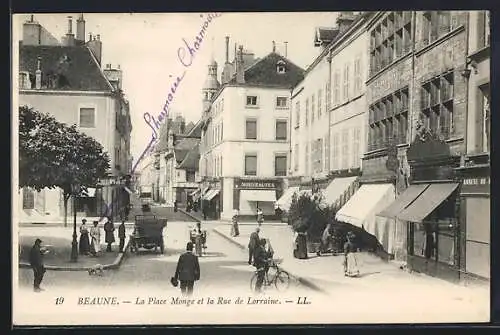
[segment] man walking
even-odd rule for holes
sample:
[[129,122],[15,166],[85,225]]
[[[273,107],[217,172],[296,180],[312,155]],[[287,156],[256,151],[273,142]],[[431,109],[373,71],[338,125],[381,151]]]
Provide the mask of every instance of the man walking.
[[183,296],[191,296],[193,292],[194,282],[200,279],[200,268],[198,258],[197,256],[193,254],[193,243],[188,241],[186,248],[186,252],[180,256],[177,264],[176,271],[174,277],[180,281],[180,286],[181,292]]
[[258,227],[256,227],[255,231],[251,233],[248,246],[249,251],[249,255],[248,264],[251,265],[252,265],[252,261],[255,249],[259,246],[259,242],[260,238],[259,236],[260,228]]
[[126,234],[125,233],[125,221],[123,218],[118,230],[119,244],[119,252],[122,253],[124,252],[125,238]]
[[111,215],[107,219],[106,223],[104,224],[105,236],[105,241],[107,244],[106,252],[112,252],[112,243],[114,243],[115,242],[114,231],[115,230]]
[[44,274],[46,271],[43,260],[43,255],[47,252],[41,246],[42,241],[38,237],[35,241],[30,253],[30,264],[33,270],[34,274],[34,291],[37,292],[44,291],[40,286],[43,279]]

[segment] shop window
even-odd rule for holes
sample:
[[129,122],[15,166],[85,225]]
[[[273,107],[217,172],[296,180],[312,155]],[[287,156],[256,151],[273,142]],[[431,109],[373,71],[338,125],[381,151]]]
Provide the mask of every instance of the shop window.
[[26,187],[25,186],[22,190],[23,194],[23,209],[34,209],[34,199],[35,195],[33,190]]
[[380,22],[370,33],[370,75],[372,75],[389,65],[400,57],[407,54],[411,50],[412,40],[411,34],[412,28],[411,12],[395,11],[397,12],[390,12],[385,19]]
[[425,126],[434,132],[440,135],[445,139],[448,139],[453,132],[454,98],[454,84],[453,71],[449,71],[424,83],[421,90],[421,107],[422,117]]
[[245,175],[248,176],[256,176],[257,174],[257,155],[253,154],[249,154],[245,155]]
[[285,155],[276,155],[275,158],[275,165],[274,163],[275,171],[275,176],[286,176],[287,168],[287,156]]
[[246,120],[246,139],[257,139],[257,121],[255,120]]
[[287,121],[285,120],[278,120],[277,119],[275,128],[276,134],[275,138],[278,140],[282,141],[283,140],[287,140]]

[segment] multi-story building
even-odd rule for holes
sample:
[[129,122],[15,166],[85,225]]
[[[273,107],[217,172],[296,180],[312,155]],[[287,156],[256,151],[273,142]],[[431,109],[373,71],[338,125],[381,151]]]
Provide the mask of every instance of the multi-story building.
[[[337,27],[324,32],[325,28],[318,29],[316,40],[320,40],[324,43],[316,43],[324,49],[306,71],[304,80],[292,90],[292,135],[291,144],[292,160],[290,186],[278,203],[284,202],[286,211],[286,201],[296,190],[298,181],[301,189],[310,188],[314,185],[321,189],[327,203],[339,207],[345,203],[356,188],[356,178],[360,173],[361,159],[366,147],[366,133],[365,82],[367,78],[367,71],[368,58],[366,52],[368,41],[366,26],[370,13],[365,14],[348,12],[343,12],[337,19]],[[327,36],[326,40],[320,36]]]
[[232,64],[229,61],[229,38],[226,38],[226,61],[222,76],[222,86],[217,80],[217,64],[214,60],[209,66],[209,76],[204,89],[203,129],[200,147],[200,173],[203,179],[202,186],[202,208],[208,209],[209,215],[229,220],[236,208],[242,217],[254,216],[258,207],[269,217],[275,214],[274,203],[282,190],[282,181],[287,175],[289,147],[289,122],[290,96],[292,87],[303,78],[303,70],[288,59],[277,53],[274,45],[272,52],[261,59],[255,60],[252,54],[244,51],[241,45]]
[[[96,139],[110,156],[110,180],[102,181],[103,185],[90,189],[87,197],[78,197],[77,202],[78,215],[94,216],[103,215],[109,204],[113,203],[113,214],[117,215],[120,208],[126,204],[128,197],[120,181],[130,173],[130,134],[132,129],[129,104],[122,91],[122,71],[119,67],[115,69],[108,64],[105,69],[101,68],[102,43],[99,35],[91,36],[87,42],[85,38],[85,21],[82,14],[77,21],[76,38],[73,32],[72,17],[68,18],[68,31],[61,44],[32,17],[23,25],[23,38],[19,45],[19,105],[27,105],[41,112],[51,114],[59,121],[69,125],[76,124],[80,131]],[[37,192],[24,188],[20,221],[42,222],[51,221],[60,222],[64,214],[62,190],[56,189],[47,189]],[[73,210],[69,201],[69,210]]]
[[368,27],[370,38],[370,73],[367,82],[367,92],[369,136],[368,149],[363,159],[363,174],[360,188],[349,201],[337,214],[337,219],[347,222],[366,230],[377,238],[389,256],[406,262],[411,269],[453,280],[463,279],[465,259],[463,235],[465,237],[460,193],[463,188],[462,177],[455,171],[463,165],[466,150],[468,94],[469,80],[468,44],[471,26],[469,12],[461,11],[423,11],[419,12],[379,12],[371,20]]

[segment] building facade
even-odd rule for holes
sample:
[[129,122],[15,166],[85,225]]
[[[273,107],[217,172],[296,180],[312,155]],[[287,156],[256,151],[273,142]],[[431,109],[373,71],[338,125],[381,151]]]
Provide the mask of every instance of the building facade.
[[222,77],[222,85],[218,86],[215,62],[209,65],[209,80],[204,91],[206,102],[203,117],[203,128],[200,147],[200,173],[202,177],[202,208],[208,209],[214,218],[230,219],[235,210],[239,210],[240,217],[255,216],[258,207],[267,217],[275,215],[274,203],[282,190],[282,181],[287,175],[290,139],[289,128],[290,96],[292,87],[302,79],[303,70],[284,57],[274,51],[261,59],[245,58],[249,53],[244,51],[241,45],[232,65],[228,60],[228,39],[226,39],[226,62]]
[[[127,197],[121,185],[130,172],[130,135],[132,128],[130,117],[130,106],[121,88],[122,72],[119,68],[113,68],[108,64],[105,70],[101,68],[102,43],[99,34],[85,42],[85,20],[81,14],[77,23],[76,39],[72,29],[72,18],[68,18],[68,31],[62,43],[58,43],[32,16],[23,26],[23,39],[19,45],[19,105],[27,105],[41,112],[53,115],[58,121],[71,125],[76,124],[79,130],[97,140],[108,154],[110,159],[110,179],[89,190],[88,197],[81,197],[77,199],[78,216],[99,216],[104,214],[108,204],[114,203],[113,214],[117,215],[121,207],[125,206]],[[20,221],[61,221],[64,215],[62,190],[57,189],[53,190],[45,189],[38,193],[25,188],[23,192],[23,201]],[[73,210],[70,204],[68,214]]]

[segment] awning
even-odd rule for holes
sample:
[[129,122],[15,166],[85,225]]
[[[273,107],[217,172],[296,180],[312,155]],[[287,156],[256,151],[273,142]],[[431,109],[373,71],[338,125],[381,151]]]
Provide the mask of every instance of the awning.
[[276,194],[275,190],[241,190],[240,193],[240,199],[248,201],[269,202],[275,202],[276,200]]
[[430,184],[428,188],[409,206],[398,214],[397,218],[401,220],[415,222],[421,222],[428,216],[445,200],[455,191],[458,186],[458,183],[437,183],[433,184]]
[[395,218],[399,213],[405,209],[422,194],[429,185],[430,184],[415,184],[417,185],[412,185],[406,189],[403,193],[399,195],[393,203],[387,207],[377,214],[378,216],[382,216],[390,218]]
[[81,197],[95,197],[95,195],[96,189],[94,188],[87,188],[87,191],[83,191],[81,194]]
[[208,200],[209,201],[213,199],[219,192],[219,190],[211,190],[207,192],[203,197],[204,200]]
[[289,210],[292,200],[292,198],[294,194],[299,192],[299,187],[288,187],[290,188],[286,189],[282,196],[277,200],[276,204],[280,209],[285,210]]
[[324,200],[329,204],[335,203],[349,187],[353,184],[357,177],[346,177],[342,178],[335,178],[322,192],[324,196]]
[[394,186],[391,184],[367,184],[362,186],[336,214],[336,220],[344,222],[360,227],[365,226],[365,221],[370,221],[372,218],[375,219],[375,214],[377,210],[386,206],[395,199],[394,190]]
[[202,191],[199,189],[197,189],[193,191],[188,195],[193,196],[194,196],[198,193]]

